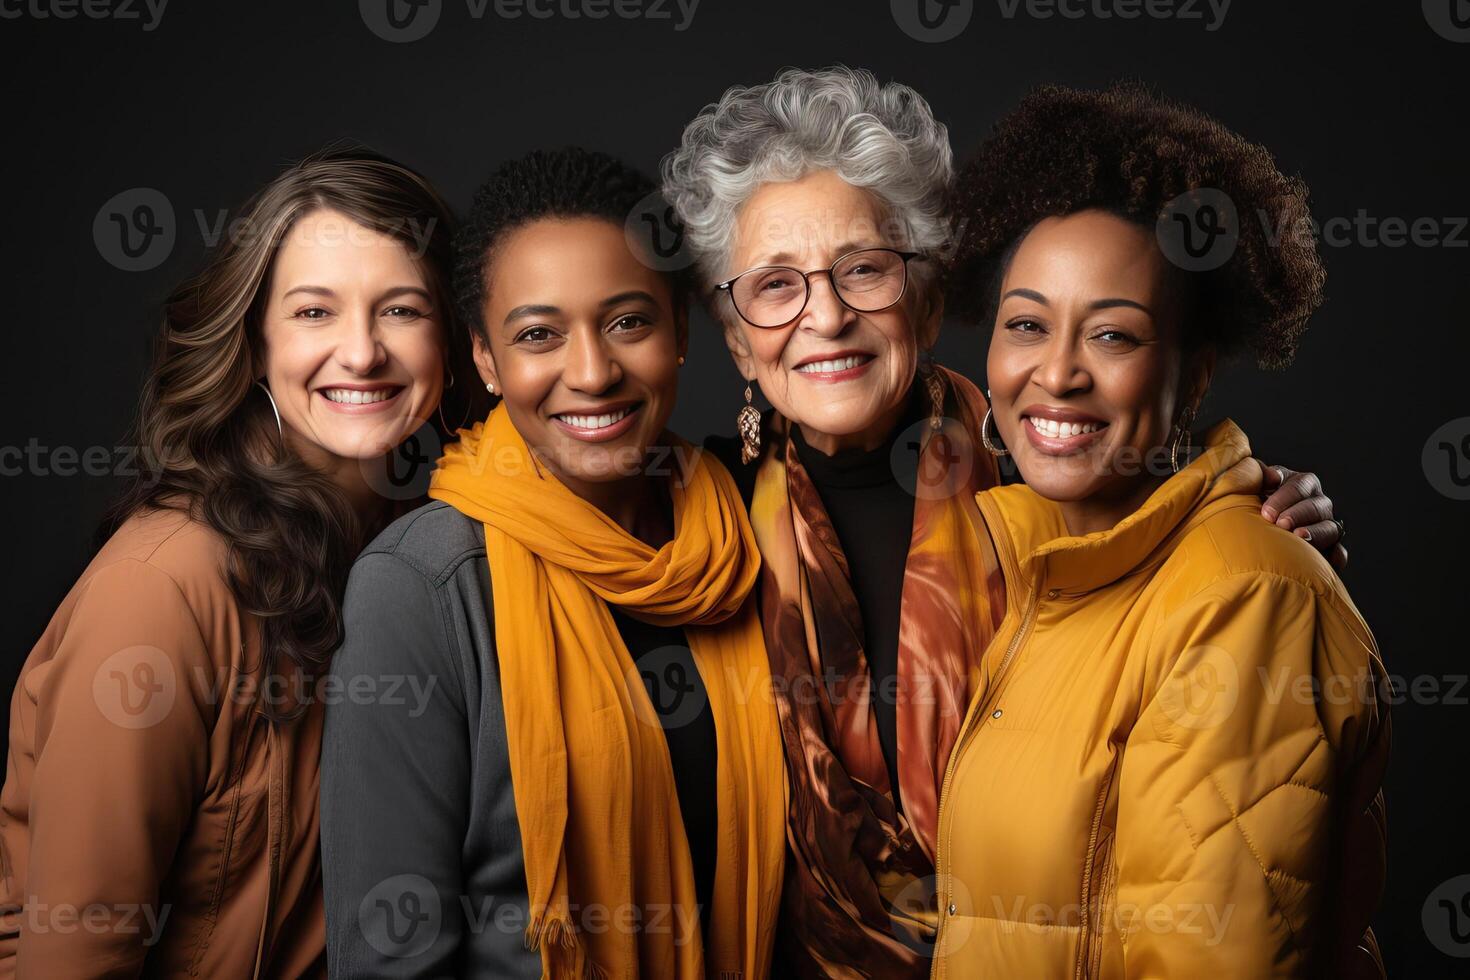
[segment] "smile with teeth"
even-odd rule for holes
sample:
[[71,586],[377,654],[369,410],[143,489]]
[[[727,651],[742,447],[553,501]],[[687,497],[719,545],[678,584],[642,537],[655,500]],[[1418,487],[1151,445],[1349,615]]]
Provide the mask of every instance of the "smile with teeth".
[[834,373],[856,367],[872,359],[872,355],[852,355],[846,357],[830,360],[821,360],[804,364],[796,368],[797,372],[819,374]]
[[366,390],[340,388],[328,388],[322,389],[322,393],[328,400],[342,404],[370,404],[388,400],[396,395],[402,389],[395,387]]
[[1064,439],[1096,431],[1104,427],[1107,423],[1099,422],[1084,423],[1062,422],[1028,415],[1026,419],[1043,436],[1054,439]]
[[594,430],[606,428],[620,421],[638,406],[628,406],[609,414],[591,415],[557,414],[555,418],[573,427],[581,429]]

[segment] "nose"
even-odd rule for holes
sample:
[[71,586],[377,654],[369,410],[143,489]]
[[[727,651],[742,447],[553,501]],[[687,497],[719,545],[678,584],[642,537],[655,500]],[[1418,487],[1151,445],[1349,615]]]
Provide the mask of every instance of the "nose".
[[338,363],[354,374],[369,375],[386,361],[386,351],[379,338],[375,316],[369,311],[363,311],[343,318],[335,356]]
[[1075,332],[1058,330],[1041,353],[1042,359],[1033,374],[1033,380],[1051,395],[1059,397],[1091,387],[1090,376],[1082,362],[1072,338]]
[[563,382],[568,388],[593,394],[601,394],[621,381],[622,371],[617,361],[610,356],[600,331],[596,330],[574,331],[567,346],[567,359],[563,373]]
[[826,337],[840,336],[856,318],[856,314],[839,300],[828,274],[814,275],[809,278],[810,295],[799,321],[802,328]]

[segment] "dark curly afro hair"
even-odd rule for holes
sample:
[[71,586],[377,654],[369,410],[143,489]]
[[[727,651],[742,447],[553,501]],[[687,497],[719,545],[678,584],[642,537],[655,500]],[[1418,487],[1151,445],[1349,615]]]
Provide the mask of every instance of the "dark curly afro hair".
[[1238,215],[1238,241],[1231,257],[1214,270],[1180,272],[1190,280],[1193,301],[1185,338],[1186,348],[1212,347],[1223,355],[1250,348],[1261,367],[1280,368],[1290,364],[1309,317],[1321,303],[1325,276],[1312,235],[1296,233],[1308,221],[1307,189],[1301,181],[1281,174],[1267,150],[1240,137],[1198,110],[1161,98],[1137,83],[1122,83],[1098,92],[1047,85],[1028,95],[960,169],[953,189],[952,212],[959,231],[955,255],[946,276],[949,309],[967,319],[986,324],[993,318],[1003,271],[1020,240],[1040,220],[1097,207],[1152,229],[1172,201],[1186,193],[1210,189],[1226,194]]
[[[537,220],[552,218],[600,218],[623,228],[632,210],[658,191],[657,183],[610,155],[577,147],[549,151],[539,150],[499,166],[476,192],[468,217],[455,236],[453,282],[458,309],[464,322],[483,339],[486,335],[481,310],[484,301],[489,260],[506,234]],[[676,303],[687,302],[689,283],[687,271],[668,272]]]

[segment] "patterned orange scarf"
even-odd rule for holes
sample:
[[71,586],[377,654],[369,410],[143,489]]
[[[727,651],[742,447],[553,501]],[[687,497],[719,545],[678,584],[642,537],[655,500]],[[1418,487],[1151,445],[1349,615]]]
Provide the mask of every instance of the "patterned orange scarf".
[[757,474],[750,515],[763,558],[762,611],[791,792],[787,834],[791,852],[783,901],[781,963],[801,976],[891,978],[928,976],[927,952],[937,928],[933,875],[939,797],[949,756],[974,689],[982,656],[1006,608],[1000,567],[973,496],[998,482],[994,461],[979,440],[985,401],[975,386],[958,374],[936,367],[945,403],[941,429],[926,428],[919,450],[913,522],[901,601],[897,678],[897,745],[902,813],[895,802],[870,700],[872,679],[863,648],[864,629],[841,544],[789,437],[789,422],[775,415]]

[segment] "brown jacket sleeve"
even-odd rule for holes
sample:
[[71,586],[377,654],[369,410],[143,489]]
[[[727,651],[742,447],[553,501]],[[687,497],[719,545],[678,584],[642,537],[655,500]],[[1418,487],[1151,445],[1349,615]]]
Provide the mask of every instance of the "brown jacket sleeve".
[[[4,843],[11,876],[0,934],[0,976],[136,977],[149,947],[165,928],[170,910],[159,893],[181,836],[203,792],[209,769],[209,740],[217,707],[210,702],[214,671],[199,624],[178,585],[165,571],[132,558],[98,569],[77,599],[50,656],[26,663],[12,700],[12,752],[4,793]],[[17,766],[18,747],[35,765]]]

